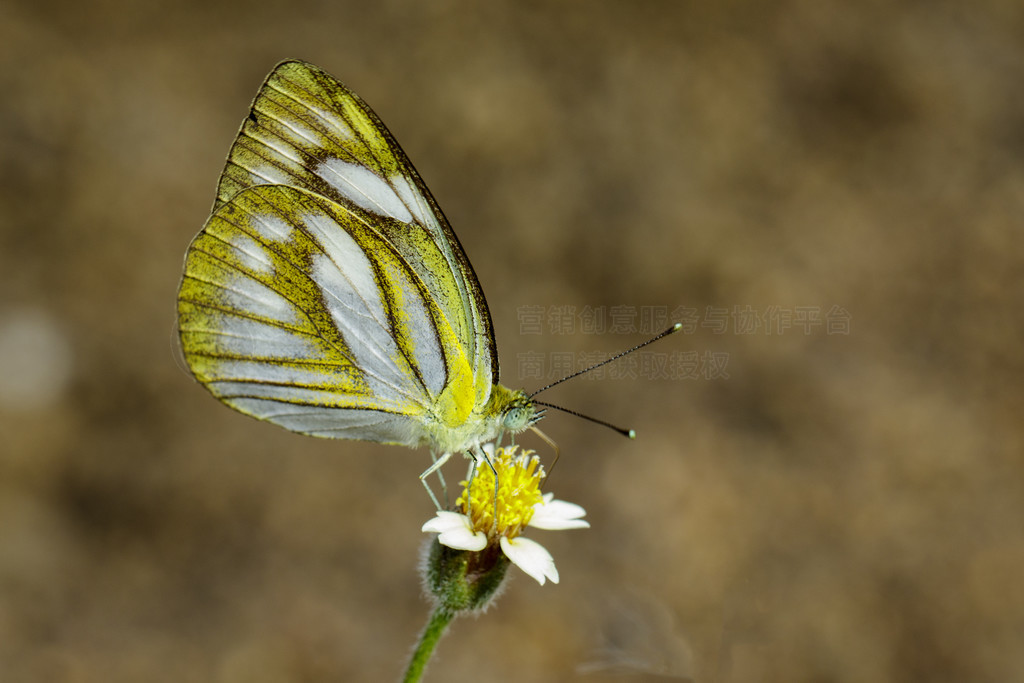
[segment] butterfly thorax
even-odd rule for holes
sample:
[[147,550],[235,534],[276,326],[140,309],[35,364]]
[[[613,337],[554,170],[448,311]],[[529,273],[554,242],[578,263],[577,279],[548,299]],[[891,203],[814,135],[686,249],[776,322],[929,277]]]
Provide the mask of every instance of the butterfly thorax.
[[496,440],[506,433],[519,433],[535,423],[540,418],[531,399],[521,390],[512,390],[500,384],[494,384],[487,403],[474,410],[465,421],[458,425],[445,424],[439,419],[425,419],[422,445],[427,445],[437,453],[465,452],[482,444]]

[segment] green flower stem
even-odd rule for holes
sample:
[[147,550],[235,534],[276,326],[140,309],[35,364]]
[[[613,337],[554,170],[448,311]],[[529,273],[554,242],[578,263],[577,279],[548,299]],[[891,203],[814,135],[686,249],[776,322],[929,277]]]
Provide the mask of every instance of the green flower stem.
[[413,654],[404,678],[404,683],[416,683],[420,681],[427,665],[440,639],[455,616],[454,612],[442,606],[438,605],[431,616],[421,636],[418,644]]

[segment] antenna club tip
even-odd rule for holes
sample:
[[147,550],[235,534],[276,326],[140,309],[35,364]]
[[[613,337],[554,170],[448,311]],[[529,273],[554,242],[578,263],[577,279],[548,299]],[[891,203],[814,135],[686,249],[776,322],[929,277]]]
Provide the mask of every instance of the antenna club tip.
[[677,322],[672,327],[670,331],[671,332],[677,332],[681,330],[684,324]]
[[636,434],[635,430],[630,429],[627,434],[628,438],[632,440],[636,438]]

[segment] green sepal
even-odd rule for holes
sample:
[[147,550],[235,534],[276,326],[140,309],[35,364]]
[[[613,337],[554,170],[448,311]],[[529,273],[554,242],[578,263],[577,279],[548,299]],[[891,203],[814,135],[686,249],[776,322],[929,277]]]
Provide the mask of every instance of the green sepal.
[[423,567],[424,584],[428,592],[437,602],[439,607],[456,614],[463,612],[484,611],[500,593],[510,563],[498,544],[489,545],[481,551],[458,550],[442,545],[436,538],[431,541]]

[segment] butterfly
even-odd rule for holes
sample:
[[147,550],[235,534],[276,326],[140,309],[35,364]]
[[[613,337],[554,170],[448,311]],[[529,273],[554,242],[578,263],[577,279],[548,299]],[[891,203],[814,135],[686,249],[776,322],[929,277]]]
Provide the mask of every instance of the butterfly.
[[179,334],[184,356],[195,378],[219,400],[240,412],[302,434],[430,448],[434,462],[420,477],[422,481],[456,452],[481,460],[483,444],[532,427],[543,414],[525,392],[500,385],[494,334],[487,304],[473,268],[437,203],[389,131],[365,102],[325,71],[302,61],[286,61],[275,67],[261,87],[229,153],[210,218],[188,248],[178,299]]

